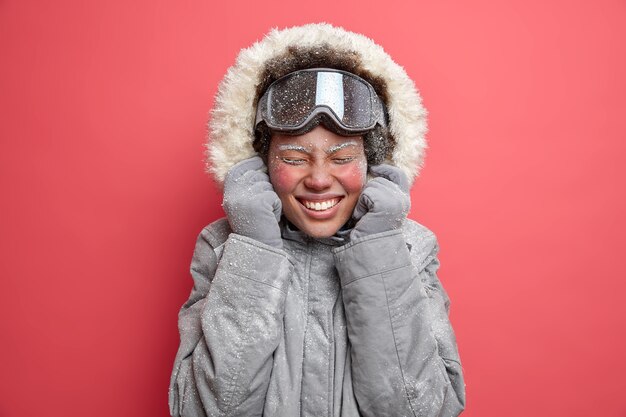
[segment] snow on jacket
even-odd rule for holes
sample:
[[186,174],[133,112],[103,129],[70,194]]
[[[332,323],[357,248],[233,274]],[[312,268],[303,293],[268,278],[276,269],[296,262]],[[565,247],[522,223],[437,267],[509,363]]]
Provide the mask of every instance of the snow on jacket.
[[[454,335],[447,316],[449,300],[436,275],[438,245],[433,233],[412,220],[406,220],[402,229],[375,234],[349,241],[347,231],[327,239],[313,239],[281,222],[283,245],[281,250],[232,232],[225,218],[206,227],[198,238],[191,266],[194,287],[178,318],[181,342],[175,361],[170,388],[170,411],[173,416],[330,416],[334,417],[431,416],[457,416],[465,406],[465,389]],[[221,84],[211,122],[209,168],[219,183],[232,165],[254,155],[252,123],[264,66],[297,46],[325,44],[339,52],[354,53],[368,73],[384,78],[391,133],[395,146],[387,162],[402,168],[412,181],[419,170],[425,146],[425,109],[408,75],[368,38],[323,24],[271,32],[264,40],[243,51]]]
[[369,416],[457,416],[464,407],[464,387],[455,339],[447,316],[448,298],[436,276],[438,247],[433,232],[408,219],[403,229],[369,236],[344,244],[340,238],[312,239],[283,226],[284,248],[279,250],[244,236],[231,233],[227,222],[223,219],[204,228],[198,239],[191,268],[195,288],[180,312],[181,347],[176,358],[170,394],[171,414],[177,416],[323,416],[346,417]]

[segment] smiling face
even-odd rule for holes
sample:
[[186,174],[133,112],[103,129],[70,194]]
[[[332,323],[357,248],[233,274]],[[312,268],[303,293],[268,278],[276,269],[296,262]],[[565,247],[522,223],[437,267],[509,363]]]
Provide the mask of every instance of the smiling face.
[[347,137],[338,135],[326,129],[320,125],[306,134],[294,136],[275,134],[271,138],[268,156],[268,169],[271,182],[282,203],[283,215],[300,230],[310,236],[318,238],[332,236],[349,220],[366,180],[367,165],[362,137]]

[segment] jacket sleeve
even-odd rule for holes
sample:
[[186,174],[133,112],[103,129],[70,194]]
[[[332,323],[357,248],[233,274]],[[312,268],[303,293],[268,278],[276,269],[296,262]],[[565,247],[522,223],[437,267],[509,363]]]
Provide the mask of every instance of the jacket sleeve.
[[435,236],[430,231],[409,249],[402,231],[396,230],[363,237],[335,250],[335,258],[340,278],[351,349],[353,391],[361,414],[368,417],[395,416],[457,416],[463,410],[465,402],[465,389],[454,334],[447,315],[448,298],[435,273],[439,265],[436,255],[438,250]]
[[183,306],[179,314],[180,347],[176,357],[170,385],[169,400],[171,416],[258,416],[262,414],[272,366],[272,355],[278,345],[282,332],[285,295],[290,274],[290,266],[284,252],[244,236],[231,233],[223,246],[215,248],[210,242],[215,240],[208,229],[204,229],[198,238],[191,266],[194,287],[189,299]]

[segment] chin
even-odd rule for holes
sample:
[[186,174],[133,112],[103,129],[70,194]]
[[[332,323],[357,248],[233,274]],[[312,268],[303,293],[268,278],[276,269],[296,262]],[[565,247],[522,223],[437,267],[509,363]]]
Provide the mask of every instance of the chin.
[[284,210],[283,215],[300,231],[310,237],[315,238],[327,238],[335,235],[340,228],[350,219],[353,207],[347,211],[343,204],[343,200],[335,206],[335,210],[331,209],[321,212],[317,212],[307,209],[299,203],[290,205],[283,203]]

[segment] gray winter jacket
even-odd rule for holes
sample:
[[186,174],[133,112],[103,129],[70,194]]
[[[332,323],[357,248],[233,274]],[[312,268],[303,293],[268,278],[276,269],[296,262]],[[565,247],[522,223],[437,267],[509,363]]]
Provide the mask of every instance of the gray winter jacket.
[[436,275],[439,264],[437,257],[438,245],[432,232],[410,219],[405,222],[403,229],[376,234],[347,243],[340,238],[314,239],[283,226],[284,249],[280,250],[231,232],[226,220],[222,219],[206,227],[198,238],[191,267],[194,289],[178,316],[181,343],[176,359],[170,387],[170,411],[173,416],[269,416],[283,417],[310,416],[320,417],[393,416],[457,416],[464,407],[464,384],[454,335],[447,316],[448,298]]
[[[284,226],[282,251],[231,231],[226,220],[219,220],[203,230],[198,239],[191,268],[195,284],[190,297],[181,310],[179,320],[181,340],[170,384],[170,408],[173,416],[225,416],[314,417],[457,416],[465,403],[463,380],[454,335],[447,316],[448,299],[436,276],[438,243],[431,231],[408,219],[402,229],[371,235],[348,242],[339,237],[315,240]],[[387,109],[389,151],[384,162],[403,170],[411,184],[420,171],[426,146],[426,112],[411,77],[368,37],[325,24],[312,24],[281,30],[272,30],[264,39],[241,51],[219,86],[209,127],[208,170],[220,185],[228,172],[238,162],[256,155],[254,125],[258,96],[269,83],[294,70],[307,67],[328,67],[348,70],[372,82]]]

